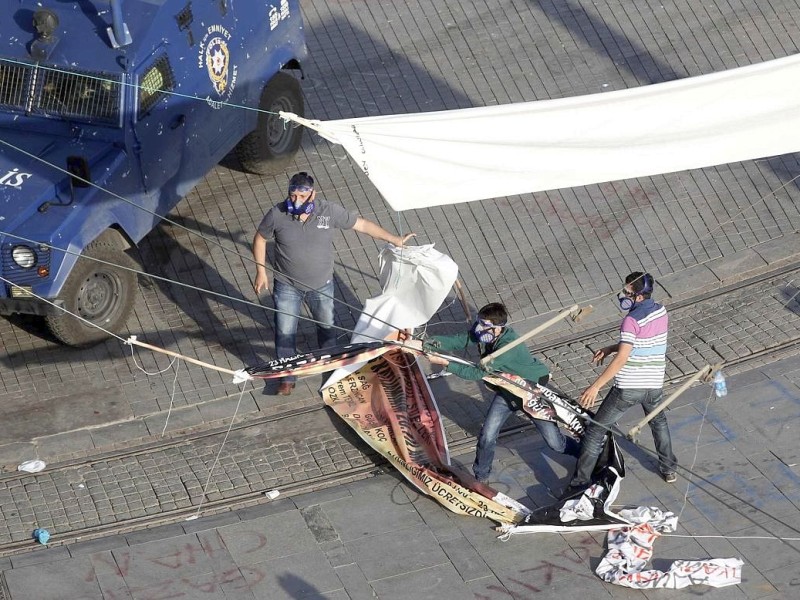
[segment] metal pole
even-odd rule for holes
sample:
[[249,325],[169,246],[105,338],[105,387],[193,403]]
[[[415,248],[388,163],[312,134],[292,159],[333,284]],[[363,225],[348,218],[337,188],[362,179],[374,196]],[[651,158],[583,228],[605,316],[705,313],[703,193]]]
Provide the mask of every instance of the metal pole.
[[138,341],[135,336],[131,336],[126,340],[125,344],[135,345],[153,351],[168,355],[202,367],[207,368],[231,375],[236,375],[236,371],[222,367],[217,366],[207,362],[202,361],[162,348],[142,342]]
[[488,364],[504,353],[528,339],[578,311],[579,307],[576,303],[560,313],[546,322],[533,329],[507,345],[492,353],[484,357],[479,363],[481,367],[486,368]]
[[640,431],[640,430],[654,418],[668,407],[671,402],[672,402],[692,385],[700,379],[707,378],[713,373],[721,368],[720,364],[713,366],[707,364],[686,381],[673,393],[637,424],[630,429],[626,437],[633,442]]

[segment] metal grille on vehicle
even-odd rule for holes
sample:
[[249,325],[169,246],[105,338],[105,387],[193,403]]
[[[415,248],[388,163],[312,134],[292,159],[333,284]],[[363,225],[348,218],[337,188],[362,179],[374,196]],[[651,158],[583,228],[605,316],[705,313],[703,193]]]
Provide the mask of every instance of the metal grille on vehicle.
[[29,79],[31,70],[29,66],[16,64],[5,61],[0,61],[0,105],[21,110],[25,110],[26,92],[30,86]]
[[19,285],[31,285],[42,281],[42,278],[38,275],[36,267],[41,266],[50,267],[51,259],[51,251],[49,247],[42,245],[34,246],[30,246],[36,256],[36,262],[34,267],[28,269],[24,269],[18,266],[12,258],[12,249],[20,243],[4,243],[0,248],[0,263],[2,270],[1,272],[3,277]]
[[120,121],[121,87],[121,75],[98,72],[85,72],[65,71],[47,67],[20,63],[0,59],[0,105],[36,114],[63,117],[75,120],[98,122],[117,126]]
[[42,111],[48,114],[59,114],[64,116],[100,120],[114,125],[119,119],[119,108],[120,86],[119,81],[108,80],[108,75],[98,74],[80,74],[53,70],[43,72],[38,102],[34,106],[34,112]]
[[139,117],[143,116],[163,97],[174,89],[175,81],[167,56],[163,55],[145,72],[139,83]]

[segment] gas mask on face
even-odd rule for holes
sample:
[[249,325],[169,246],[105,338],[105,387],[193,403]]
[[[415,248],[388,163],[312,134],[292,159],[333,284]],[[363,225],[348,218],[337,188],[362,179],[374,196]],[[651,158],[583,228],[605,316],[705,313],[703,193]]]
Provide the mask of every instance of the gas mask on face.
[[470,330],[470,336],[474,341],[485,344],[492,344],[497,338],[493,329],[504,325],[497,325],[488,320],[482,319],[478,319],[473,324]]
[[646,296],[652,293],[654,284],[653,277],[648,273],[641,275],[642,289],[637,292],[635,291],[629,292],[625,290],[618,295],[617,299],[621,310],[627,312],[631,311],[638,303],[635,300],[638,295]]
[[303,214],[311,214],[316,206],[313,200],[313,187],[302,185],[289,185],[289,194],[294,192],[307,193],[312,193],[308,200],[307,200],[298,206],[292,201],[291,197],[287,197],[285,201],[285,205],[287,213],[298,219]]
[[621,311],[628,312],[634,308],[636,304],[635,299],[636,293],[631,296],[625,292],[621,292],[617,297],[619,305]]

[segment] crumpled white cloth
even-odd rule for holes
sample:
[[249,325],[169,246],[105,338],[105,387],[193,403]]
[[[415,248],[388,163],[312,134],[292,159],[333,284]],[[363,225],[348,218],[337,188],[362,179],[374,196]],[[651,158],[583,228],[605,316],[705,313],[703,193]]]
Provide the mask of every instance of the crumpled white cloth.
[[609,530],[607,539],[608,551],[596,569],[596,574],[606,582],[637,589],[651,589],[660,588],[677,589],[699,584],[720,587],[739,584],[741,580],[741,568],[744,562],[737,558],[698,560],[675,560],[667,572],[646,568],[647,562],[652,558],[654,542],[663,533],[674,531],[677,525],[677,518],[672,512],[663,512],[657,508],[639,507],[635,509],[620,510],[619,516],[633,523],[637,523],[634,527]]
[[244,369],[240,369],[234,372],[232,382],[234,384],[238,384],[246,382],[251,380],[254,378]]
[[560,520],[564,523],[568,523],[577,520],[590,520],[594,518],[594,505],[591,500],[600,497],[605,488],[597,484],[593,484],[578,498],[566,501],[562,506],[559,513]]
[[[380,295],[367,299],[362,313],[354,328],[350,343],[380,340],[396,329],[412,329],[426,323],[437,311],[454,285],[458,275],[458,265],[448,256],[435,249],[433,244],[399,248],[389,244],[380,252],[380,282],[383,290]],[[326,387],[359,369],[362,362],[336,369],[322,387]]]

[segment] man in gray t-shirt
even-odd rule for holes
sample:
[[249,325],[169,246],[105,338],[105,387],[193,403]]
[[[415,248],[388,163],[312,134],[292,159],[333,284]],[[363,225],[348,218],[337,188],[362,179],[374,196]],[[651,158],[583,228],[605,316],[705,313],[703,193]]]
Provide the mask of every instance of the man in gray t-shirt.
[[[261,221],[253,241],[253,253],[256,264],[255,290],[257,294],[269,289],[269,278],[266,267],[267,240],[274,240],[275,260],[273,295],[275,307],[275,345],[278,358],[296,356],[296,330],[302,303],[306,303],[317,325],[318,341],[321,348],[333,346],[336,336],[334,329],[333,238],[335,229],[352,229],[401,248],[414,233],[402,237],[393,235],[378,225],[348,211],[340,205],[316,198],[313,178],[304,171],[291,176],[288,197],[269,210]],[[295,386],[295,377],[286,377],[280,383],[277,394],[288,395]]]

